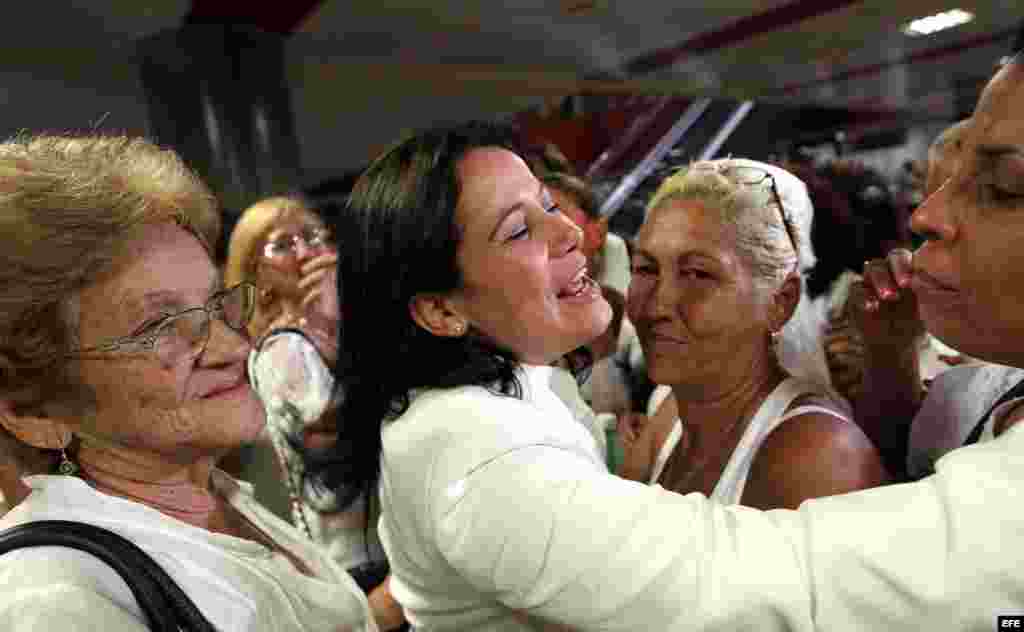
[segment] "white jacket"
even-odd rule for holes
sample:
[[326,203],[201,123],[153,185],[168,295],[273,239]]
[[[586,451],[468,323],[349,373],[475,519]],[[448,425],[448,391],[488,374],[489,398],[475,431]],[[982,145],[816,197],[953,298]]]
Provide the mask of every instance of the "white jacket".
[[[764,511],[712,503],[699,494],[679,495],[607,474],[586,447],[586,434],[564,409],[537,395],[537,380],[532,380],[524,400],[498,396],[476,386],[425,392],[414,398],[407,412],[383,428],[381,535],[394,571],[391,588],[419,632],[439,630],[529,630],[542,620],[568,624],[577,630],[865,630],[993,630],[996,615],[1024,611],[1024,423],[989,442],[957,450],[938,461],[937,474],[922,481],[805,502],[798,511]],[[517,611],[532,618],[533,626],[512,614]]]

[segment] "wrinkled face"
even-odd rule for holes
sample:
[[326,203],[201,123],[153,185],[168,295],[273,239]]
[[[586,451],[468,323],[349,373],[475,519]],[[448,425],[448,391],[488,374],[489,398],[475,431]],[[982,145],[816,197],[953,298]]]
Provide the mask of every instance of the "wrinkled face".
[[[299,286],[303,278],[302,267],[317,257],[328,254],[336,254],[336,249],[323,222],[310,212],[288,212],[281,217],[273,228],[262,241],[256,253],[258,259],[256,283],[260,288],[272,289],[274,298],[282,298],[301,303],[307,292],[318,288]],[[333,363],[337,353],[337,329],[339,321],[337,302],[331,298],[336,292],[335,282],[336,276],[331,270],[319,285],[319,297],[305,308],[306,325],[301,327],[312,339],[321,353],[329,363]],[[260,328],[268,323],[254,321],[250,331],[256,338],[266,333]]]
[[654,383],[674,385],[724,384],[721,375],[739,374],[768,352],[770,291],[756,284],[748,267],[736,252],[734,229],[723,221],[719,212],[696,200],[668,199],[650,211],[637,236],[632,265],[632,277],[627,300],[627,313],[636,327],[645,356],[649,376]]
[[[205,456],[215,456],[257,438],[264,425],[264,411],[246,379],[245,363],[250,346],[246,339],[219,320],[212,321],[208,346],[202,354],[167,366],[153,352],[135,349],[84,355],[76,360],[79,379],[95,394],[95,412],[81,421],[79,433],[113,445],[161,457],[172,462],[188,463]],[[192,307],[201,306],[220,288],[220,274],[197,239],[174,223],[151,226],[132,244],[115,273],[80,292],[78,337],[82,348],[98,346],[110,340],[135,334],[163,317]]]
[[328,232],[322,222],[310,212],[289,212],[281,217],[260,244],[255,254],[258,260],[258,285],[271,287],[280,292],[291,296],[300,294],[298,287],[302,265],[317,256],[334,251],[334,247],[329,238]]
[[1020,280],[1024,272],[1024,151],[1024,69],[1018,64],[1002,69],[984,90],[969,127],[964,134],[961,155],[951,179],[921,206],[911,218],[911,228],[928,240],[915,253],[913,263],[915,270],[913,285],[927,329],[944,342],[967,354],[995,362],[1024,366],[1024,350],[1018,341],[1024,340],[1024,285]]
[[584,277],[586,260],[580,249],[579,229],[564,214],[517,154],[498,148],[478,148],[464,155],[458,166],[461,193],[456,214],[461,233],[457,262],[463,276],[463,286],[452,296],[457,306],[474,328],[501,347],[511,350],[521,362],[546,365],[571,350],[588,343],[603,332],[611,320],[611,309],[597,286]]

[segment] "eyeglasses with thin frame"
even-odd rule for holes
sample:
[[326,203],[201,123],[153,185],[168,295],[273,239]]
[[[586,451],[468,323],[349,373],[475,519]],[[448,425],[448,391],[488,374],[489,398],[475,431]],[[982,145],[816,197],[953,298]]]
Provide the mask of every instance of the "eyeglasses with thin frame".
[[314,249],[326,246],[330,241],[330,233],[325,227],[307,226],[298,233],[285,233],[266,243],[263,250],[264,255],[269,258],[279,258],[297,253],[299,242],[303,243],[309,249]]
[[256,286],[250,283],[244,282],[226,290],[216,293],[202,306],[187,309],[143,326],[142,330],[132,335],[108,341],[100,345],[73,350],[68,356],[78,356],[96,353],[131,352],[153,353],[167,366],[176,364],[186,359],[194,359],[204,352],[209,341],[212,317],[218,318],[233,330],[243,334],[253,314],[255,306]]
[[731,177],[738,184],[749,186],[761,185],[765,180],[769,181],[772,198],[779,211],[784,229],[795,252],[799,252],[796,245],[796,241],[791,231],[790,221],[778,191],[774,175],[764,169],[747,165],[722,165],[715,163],[698,163],[688,168],[702,170],[712,170],[727,177]]

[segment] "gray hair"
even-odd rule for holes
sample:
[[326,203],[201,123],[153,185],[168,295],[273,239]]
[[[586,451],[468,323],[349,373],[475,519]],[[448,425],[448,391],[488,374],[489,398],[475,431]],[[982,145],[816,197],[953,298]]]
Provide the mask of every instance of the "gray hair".
[[[688,199],[704,202],[721,212],[723,219],[735,226],[737,251],[761,280],[780,281],[797,265],[797,272],[804,273],[816,264],[810,240],[813,207],[805,184],[794,175],[776,166],[752,160],[730,159],[697,162],[665,179],[658,188],[647,207],[647,213],[671,199]],[[767,174],[764,183],[752,185],[739,182],[733,174],[736,167],[750,168]],[[779,196],[776,202],[772,185]]]
[[[805,290],[805,275],[816,263],[810,237],[813,218],[813,206],[805,183],[793,174],[777,166],[746,159],[726,159],[696,163],[665,180],[658,189],[648,205],[648,212],[670,199],[689,199],[705,202],[710,207],[721,211],[725,220],[735,226],[737,252],[746,260],[760,280],[776,287],[795,269],[800,274],[801,298],[792,316],[782,329],[777,354],[780,363],[790,375],[814,382],[827,388],[837,403],[843,400],[831,390],[831,383],[822,345],[822,336],[825,324],[822,315],[813,307]],[[749,167],[770,175],[763,184],[743,184],[730,176],[732,167]],[[779,199],[772,192],[772,181]]]
[[124,136],[25,135],[0,144],[0,394],[19,403],[49,399],[66,386],[65,357],[74,342],[72,328],[77,319],[75,295],[107,272],[122,255],[125,244],[145,226],[173,221],[192,233],[212,255],[221,228],[215,197],[209,189],[174,152],[159,147],[143,139]]

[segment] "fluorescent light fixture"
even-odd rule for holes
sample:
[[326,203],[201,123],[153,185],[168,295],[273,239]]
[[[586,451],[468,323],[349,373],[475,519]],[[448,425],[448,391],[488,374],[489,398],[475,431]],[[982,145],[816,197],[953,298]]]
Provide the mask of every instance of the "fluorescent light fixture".
[[922,36],[929,35],[967,23],[974,19],[974,14],[960,9],[955,9],[917,19],[909,23],[902,29],[904,33],[910,36]]

